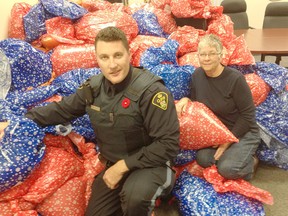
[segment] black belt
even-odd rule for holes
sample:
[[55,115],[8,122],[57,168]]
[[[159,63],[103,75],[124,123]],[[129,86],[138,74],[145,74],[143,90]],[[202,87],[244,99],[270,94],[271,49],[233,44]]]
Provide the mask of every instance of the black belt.
[[115,163],[111,161],[106,159],[103,155],[99,154],[98,156],[98,160],[99,159],[101,163],[105,164],[106,168],[109,168],[115,164]]

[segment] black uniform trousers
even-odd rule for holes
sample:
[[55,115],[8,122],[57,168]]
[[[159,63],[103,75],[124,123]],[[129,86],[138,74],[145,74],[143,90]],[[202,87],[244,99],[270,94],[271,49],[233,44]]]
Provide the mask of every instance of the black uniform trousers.
[[103,180],[103,177],[105,170],[96,176],[92,186],[92,192],[85,215],[86,216],[118,216],[122,215],[129,216],[144,216],[151,215],[154,208],[156,199],[168,195],[173,188],[176,179],[174,171],[167,167],[159,167],[155,168],[147,168],[131,171],[125,175],[116,189],[109,189]]

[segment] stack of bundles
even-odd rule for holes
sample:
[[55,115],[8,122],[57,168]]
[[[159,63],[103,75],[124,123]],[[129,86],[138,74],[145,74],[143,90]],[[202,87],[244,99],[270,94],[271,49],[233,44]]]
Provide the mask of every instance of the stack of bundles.
[[[236,68],[244,74],[251,89],[257,110],[257,122],[262,130],[263,142],[259,150],[259,159],[288,170],[288,158],[283,157],[283,152],[287,152],[287,88],[287,69],[274,64],[260,63],[255,61],[246,44],[243,36],[236,37],[233,32],[233,24],[229,17],[223,14],[223,8],[219,6],[212,6],[209,0],[152,0],[147,3],[126,5],[99,0],[80,0],[76,1],[60,0],[41,0],[34,7],[26,3],[17,3],[13,6],[9,23],[8,39],[0,41],[0,60],[7,69],[1,70],[0,85],[6,83],[6,92],[0,92],[1,100],[1,113],[9,113],[16,118],[22,119],[27,109],[60,100],[64,96],[72,94],[79,85],[91,76],[100,73],[95,56],[94,39],[100,29],[110,26],[116,26],[125,32],[129,42],[131,57],[131,65],[145,67],[162,78],[176,100],[189,96],[191,75],[199,65],[197,57],[197,48],[199,40],[203,35],[212,33],[218,35],[224,46],[224,50],[222,63]],[[85,210],[89,196],[89,189],[91,185],[91,177],[101,171],[101,164],[89,164],[89,161],[97,161],[96,145],[90,142],[96,139],[87,116],[86,115],[71,122],[73,134],[66,137],[56,135],[54,127],[41,128],[28,126],[32,133],[41,134],[30,148],[25,149],[24,155],[29,154],[22,162],[27,162],[23,167],[30,167],[29,171],[21,172],[24,176],[1,183],[4,192],[0,194],[0,214],[4,216],[23,213],[30,215],[69,215],[73,212],[80,216]],[[262,203],[272,204],[272,198],[263,191],[252,198],[236,188],[225,188],[226,192],[217,193],[214,187],[218,182],[209,183],[203,174],[203,169],[195,163],[195,152],[199,149],[216,143],[210,139],[208,130],[217,130],[217,144],[236,139],[229,132],[203,104],[193,103],[187,107],[186,115],[180,119],[181,140],[181,150],[177,158],[175,167],[178,177],[174,192],[175,197],[179,200],[182,215],[208,215],[212,209],[215,213],[232,214],[241,212],[248,215],[264,215]],[[207,20],[207,30],[197,29],[192,26],[177,26],[175,18],[199,18]],[[48,179],[52,181],[41,191],[34,190]],[[49,165],[59,171],[56,176],[49,175]],[[75,197],[76,206],[68,206],[70,197]],[[6,139],[6,134],[0,145],[0,152],[4,156],[3,143]],[[75,193],[66,191],[71,185],[75,186]],[[18,160],[9,160],[11,166],[17,166]],[[1,115],[1,121],[9,119],[8,115]],[[204,202],[211,207],[203,206],[203,196],[208,199]],[[17,175],[3,170],[4,175]],[[25,140],[30,139],[26,128]],[[33,123],[24,118],[25,125]],[[32,154],[28,153],[33,148],[38,150]],[[11,142],[11,150],[16,143]],[[5,134],[11,130],[6,127]],[[61,165],[68,170],[60,169]],[[188,195],[184,191],[192,191]],[[199,201],[194,200],[198,195]],[[57,160],[57,165],[52,163]],[[59,175],[66,172],[65,176]],[[255,192],[260,192],[254,188]]]

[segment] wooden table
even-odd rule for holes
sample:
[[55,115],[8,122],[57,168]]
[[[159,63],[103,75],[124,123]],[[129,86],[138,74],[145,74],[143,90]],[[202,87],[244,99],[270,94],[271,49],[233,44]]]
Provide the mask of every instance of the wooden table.
[[244,34],[244,37],[248,47],[252,54],[284,54],[288,55],[288,28],[280,28],[276,29],[262,29],[234,30],[234,34],[237,36]]

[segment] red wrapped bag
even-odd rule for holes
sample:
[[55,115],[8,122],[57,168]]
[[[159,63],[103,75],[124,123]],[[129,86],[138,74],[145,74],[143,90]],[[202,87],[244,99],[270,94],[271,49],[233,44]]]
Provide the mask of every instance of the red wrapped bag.
[[9,202],[2,202],[4,201],[0,202],[0,215],[3,216],[13,216],[14,214],[11,209],[11,206]]
[[138,35],[138,26],[136,21],[131,16],[126,13],[118,11],[102,10],[103,11],[98,11],[91,13],[86,14],[75,23],[76,37],[77,39],[85,41],[87,43],[93,44],[95,42],[95,38],[98,32],[102,29],[109,26],[114,26],[120,29],[126,34],[128,42],[129,42]]
[[196,161],[196,160],[193,161],[187,164],[181,166],[173,167],[173,168],[176,172],[176,177],[178,177],[183,171],[184,170],[186,169],[189,173],[195,176],[202,177],[203,177],[203,172],[204,168],[199,165]]
[[168,39],[172,39],[175,40],[179,42],[179,45],[177,55],[181,57],[187,53],[193,52],[197,51],[199,39],[199,31],[193,27],[191,26],[184,26],[182,27],[178,27],[176,31],[175,31],[170,35]]
[[38,213],[33,209],[35,209],[35,205],[31,203],[27,202],[26,202],[22,199],[18,200],[14,200],[10,201],[11,211],[12,209],[13,215],[14,216],[38,216]]
[[198,55],[198,52],[192,52],[188,53],[184,55],[178,59],[178,62],[180,66],[187,65],[191,65],[195,67],[200,67]]
[[226,44],[227,50],[229,54],[230,58],[229,57],[228,65],[246,65],[255,64],[255,59],[253,55],[251,53],[247,45],[243,35],[240,36],[232,40],[228,43]]
[[199,102],[189,101],[185,109],[181,114],[179,118],[180,128],[180,148],[185,149],[190,149],[195,150],[212,146],[224,144],[228,142],[237,142],[239,141],[228,129],[216,116],[208,107],[203,104]]
[[131,63],[132,65],[137,67],[140,66],[140,59],[143,52],[147,49],[152,46],[155,47],[159,47],[163,45],[167,40],[168,39],[154,36],[152,36],[138,35],[130,44],[129,47],[130,47],[131,59]]
[[255,106],[257,106],[261,104],[261,103],[265,101],[271,89],[271,87],[259,76],[255,73],[249,73],[251,74],[246,74],[244,75],[247,83],[250,88]]
[[208,25],[208,30],[207,28],[206,34],[214,34],[218,36],[221,40],[222,44],[226,47],[229,42],[233,40],[236,36],[234,34],[234,25],[230,17],[224,14],[220,15],[222,16],[217,16],[217,18],[210,21]]
[[22,2],[23,3],[15,3],[12,8],[11,10],[8,27],[8,37],[10,38],[14,38],[22,40],[25,40],[26,37],[24,28],[23,17],[28,13],[32,6],[26,3]]
[[2,193],[0,193],[0,202],[2,202],[17,199],[21,198],[24,195],[28,192],[31,185],[34,184],[34,183],[38,177],[36,169],[37,170],[42,166],[39,166],[31,173],[25,181],[20,184],[17,184],[17,185]]
[[218,192],[223,193],[230,191],[238,192],[240,194],[244,195],[244,196],[253,198],[262,202],[266,204],[272,205],[273,203],[273,198],[271,194],[269,192],[256,187],[255,187],[248,182],[242,179],[228,180],[221,176],[218,172],[217,167],[214,165],[212,166],[204,169],[203,173],[204,177],[208,182],[212,184],[214,189]]
[[51,195],[61,186],[68,180],[74,177],[81,176],[84,174],[84,168],[83,163],[78,160],[68,152],[62,149],[53,147],[47,146],[45,155],[43,159],[40,164],[41,168],[34,171],[38,173],[37,174],[37,179],[29,189],[28,193],[23,196],[24,200],[34,203],[39,203]]
[[177,25],[175,20],[172,16],[172,14],[164,10],[154,8],[153,11],[153,12],[156,16],[159,23],[159,24],[162,28],[165,33],[170,34],[176,30],[177,30]]
[[82,0],[82,7],[83,7],[89,11],[90,12],[94,12],[98,10],[109,10],[112,4],[108,1],[98,0]]
[[84,137],[80,135],[73,132],[71,132],[68,136],[77,147],[79,151],[83,154],[84,164],[85,171],[83,177],[85,178],[86,182],[86,189],[85,194],[86,206],[88,205],[88,201],[89,201],[92,190],[92,186],[94,179],[94,177],[100,173],[105,168],[105,164],[102,164],[98,157],[99,153],[96,152],[95,144],[91,143],[85,143],[85,141]]
[[174,16],[180,18],[187,18],[191,17],[200,18],[209,18],[211,15],[209,11],[210,4],[211,6],[210,0],[171,0],[170,4],[171,8],[171,10]]
[[166,6],[170,4],[170,0],[150,0],[150,3],[153,7],[157,8],[162,9],[164,10]]
[[54,193],[49,197],[46,198],[42,203],[38,204],[36,210],[42,215],[48,216],[61,215],[65,215],[70,216],[75,215],[79,216],[85,214],[86,204],[85,196],[86,184],[86,180],[81,177],[76,177],[69,180],[63,185]]
[[74,26],[72,20],[67,18],[61,17],[55,17],[45,21],[46,31],[47,29],[47,34],[51,34],[56,35],[69,39],[75,39],[75,31]]
[[98,66],[96,59],[95,49],[94,44],[85,44],[81,45],[60,45],[55,48],[51,56],[53,71],[54,72],[56,77],[57,77],[66,72],[73,69],[82,68],[92,68]]

